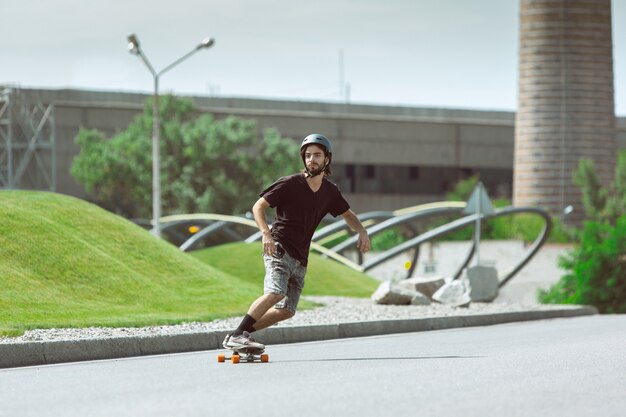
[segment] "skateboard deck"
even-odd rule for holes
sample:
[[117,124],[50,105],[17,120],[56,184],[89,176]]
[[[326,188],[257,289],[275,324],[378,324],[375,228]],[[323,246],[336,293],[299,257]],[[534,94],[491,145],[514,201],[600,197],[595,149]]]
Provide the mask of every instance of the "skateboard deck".
[[244,347],[242,348],[227,348],[233,352],[230,357],[225,354],[218,354],[218,362],[222,363],[226,361],[226,360],[230,360],[233,364],[240,363],[240,361],[251,362],[259,361],[264,363],[269,362],[269,355],[264,353],[264,349]]

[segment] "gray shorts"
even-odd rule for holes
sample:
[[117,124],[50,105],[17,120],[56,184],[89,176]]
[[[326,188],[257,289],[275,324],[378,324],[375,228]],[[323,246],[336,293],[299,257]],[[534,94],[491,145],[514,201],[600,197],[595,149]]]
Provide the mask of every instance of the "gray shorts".
[[306,272],[306,267],[302,265],[299,261],[293,258],[285,251],[281,258],[263,255],[266,273],[264,280],[264,293],[286,295],[283,299],[274,306],[275,308],[288,310],[295,314],[297,305],[304,286],[304,279]]

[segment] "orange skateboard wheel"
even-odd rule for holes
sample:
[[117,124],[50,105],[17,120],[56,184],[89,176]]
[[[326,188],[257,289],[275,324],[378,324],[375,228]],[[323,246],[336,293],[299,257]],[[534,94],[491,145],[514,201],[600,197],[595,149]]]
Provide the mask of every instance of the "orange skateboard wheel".
[[260,357],[261,362],[266,363],[269,361],[269,355],[267,354],[262,354]]
[[232,355],[231,357],[231,361],[233,364],[240,363],[240,356],[238,355]]
[[223,354],[218,354],[217,358],[219,363],[224,363],[226,359],[226,356]]

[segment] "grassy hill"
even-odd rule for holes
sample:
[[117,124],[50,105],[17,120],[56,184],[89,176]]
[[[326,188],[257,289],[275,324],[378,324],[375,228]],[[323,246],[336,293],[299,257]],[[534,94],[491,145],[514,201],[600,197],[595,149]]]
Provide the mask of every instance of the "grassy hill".
[[[380,282],[364,274],[360,273],[314,253],[310,253],[303,295],[328,295],[358,297],[369,297],[376,289]],[[191,252],[193,256],[205,263],[233,275],[252,284],[261,292],[263,287],[263,279],[265,274],[262,256],[262,243],[233,243]]]
[[124,219],[78,199],[50,193],[15,191],[2,191],[0,195],[0,324],[1,334],[18,334],[30,328],[100,326],[140,326],[196,320],[209,320],[242,314],[259,293],[255,286],[198,261],[170,244],[155,238],[143,229]]
[[[234,245],[206,250],[194,256],[184,253],[170,244],[155,238],[145,230],[122,218],[81,200],[59,194],[22,191],[0,191],[0,335],[16,335],[33,328],[105,326],[138,326],[179,323],[186,321],[206,321],[244,314],[251,302],[261,294],[263,272],[259,246]],[[319,273],[326,277],[318,278],[316,262],[312,262],[311,275],[307,279],[306,292],[310,294],[327,294],[369,296],[375,285],[373,281],[346,268],[322,259]]]

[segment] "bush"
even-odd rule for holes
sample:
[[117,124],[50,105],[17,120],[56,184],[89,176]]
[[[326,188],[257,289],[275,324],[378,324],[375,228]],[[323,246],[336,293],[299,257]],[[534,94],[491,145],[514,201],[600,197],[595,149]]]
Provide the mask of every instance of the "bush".
[[383,251],[390,249],[406,241],[406,237],[396,228],[392,228],[384,231],[371,237],[371,250],[376,252]]
[[[533,242],[539,235],[543,227],[544,220],[535,214],[518,214],[509,216],[504,216],[481,221],[481,239],[490,240],[522,240],[526,242]],[[479,176],[473,176],[457,183],[452,191],[446,195],[446,199],[452,201],[468,201],[479,180]],[[559,243],[568,243],[573,241],[573,231],[568,230],[558,218],[552,218],[552,229],[548,238],[548,242]],[[474,239],[475,228],[473,224],[440,238],[446,241],[462,241]],[[495,199],[491,201],[494,208],[500,208],[510,206],[511,202],[506,199]],[[446,219],[434,222],[431,228],[448,223],[458,217],[451,217]]]
[[[522,240],[526,242],[533,242],[539,236],[544,225],[544,219],[534,214],[517,214],[512,219],[511,239],[515,239]],[[576,241],[575,230],[566,226],[559,218],[552,217],[552,227],[547,242],[556,243],[571,243]]]
[[[406,237],[399,229],[395,227],[370,236],[371,242],[371,250],[375,252],[388,250],[406,241]],[[341,243],[350,237],[350,234],[344,234],[323,244],[323,246],[329,249]]]
[[[481,221],[481,240],[521,240],[525,242],[533,242],[539,235],[544,225],[544,220],[536,214],[529,214],[524,213],[507,216],[502,216]],[[552,218],[552,229],[548,237],[548,242],[557,243],[570,243],[574,241],[574,231],[568,228],[557,218]],[[439,239],[446,241],[457,241],[472,240],[474,237],[474,222],[463,229],[453,232]],[[494,202],[494,207],[504,207],[510,204],[505,200],[498,200]],[[455,219],[451,218],[436,223],[436,225],[445,224]]]
[[607,221],[602,222],[594,221],[586,222],[581,235],[581,242],[579,247],[560,260],[560,266],[569,271],[562,279],[548,291],[540,291],[539,300],[544,303],[583,304],[593,305],[602,313],[626,313],[626,216],[620,216],[614,225]]

